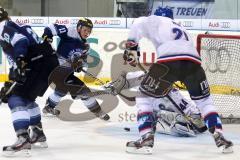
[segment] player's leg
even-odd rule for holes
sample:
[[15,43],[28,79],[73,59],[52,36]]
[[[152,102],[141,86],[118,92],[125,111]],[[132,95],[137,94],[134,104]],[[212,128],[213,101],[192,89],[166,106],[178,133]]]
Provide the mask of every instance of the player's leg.
[[[222,124],[218,113],[216,108],[210,95],[210,91],[206,77],[205,73],[201,66],[193,63],[191,62],[190,61],[188,65],[190,69],[191,68],[189,75],[184,79],[184,82],[189,92],[190,96],[194,102],[195,102],[197,107],[199,108],[201,113],[204,118],[205,123],[208,128],[209,131],[213,136],[216,143],[217,147],[221,147],[223,149],[222,152],[232,152],[232,148],[233,144],[231,141],[225,139],[223,135],[222,126]],[[185,67],[187,66],[186,64]]]
[[128,153],[141,154],[152,154],[153,147],[154,143],[154,135],[155,119],[154,119],[152,103],[151,103],[153,98],[145,95],[140,95],[142,96],[136,97],[136,104],[138,112],[137,114],[138,128],[141,138],[135,141],[133,141],[127,142],[126,146],[126,150]]
[[59,101],[60,103],[61,98],[65,96],[66,94],[59,91],[55,89],[53,93],[50,95],[49,96],[47,100],[46,101],[44,108],[43,107],[42,112],[46,115],[58,115],[59,113],[59,111],[54,108],[58,105]]
[[136,141],[132,141],[127,143],[127,152],[134,153],[147,154],[151,154],[154,143],[154,135],[156,120],[153,111],[153,102],[155,98],[158,98],[163,97],[168,93],[172,83],[161,78],[165,75],[169,73],[168,68],[164,65],[154,64],[150,67],[149,71],[144,78],[139,88],[141,92],[137,95],[136,99],[136,103],[138,111],[138,117],[137,115],[139,134],[140,132],[141,137],[140,139]]
[[31,145],[28,130],[30,123],[30,117],[27,106],[27,102],[28,100],[19,96],[15,95],[11,95],[8,100],[8,104],[11,111],[12,117],[13,126],[17,136],[17,140],[13,145],[5,146],[3,148],[3,152],[5,156],[12,156],[20,154],[30,155]]
[[72,94],[71,92],[72,97],[74,100],[81,99],[83,103],[89,110],[90,111],[96,115],[96,117],[100,118],[101,119],[106,121],[110,119],[110,116],[102,110],[101,106],[99,104],[95,98],[93,97],[84,96],[85,93],[88,93],[92,91],[78,78],[73,75],[70,76],[68,80],[70,81],[71,79],[71,84],[77,85],[82,87],[81,88],[77,94]]
[[43,129],[41,121],[41,115],[39,105],[34,102],[30,102],[28,106],[28,111],[30,115],[30,127],[29,131],[30,135],[30,141],[32,145],[41,147],[42,148],[47,148],[48,146],[46,142],[47,139],[43,131]]

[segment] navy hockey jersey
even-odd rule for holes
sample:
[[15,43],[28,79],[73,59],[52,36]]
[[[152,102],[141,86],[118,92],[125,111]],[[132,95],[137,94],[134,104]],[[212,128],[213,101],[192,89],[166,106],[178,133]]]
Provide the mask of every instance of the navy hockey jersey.
[[85,39],[82,39],[77,31],[76,27],[70,27],[68,28],[64,25],[52,24],[50,25],[44,29],[44,35],[46,35],[49,37],[55,36],[59,36],[60,37],[60,41],[57,50],[58,55],[66,59],[69,59],[73,54],[77,52],[81,54],[84,49],[84,48],[86,41]]
[[21,26],[17,24],[10,20],[5,20],[0,23],[0,44],[3,50],[8,56],[14,60],[20,55],[22,55],[26,56],[28,49],[29,46],[34,45],[40,43],[40,40],[36,33],[33,31],[31,27],[27,25]]

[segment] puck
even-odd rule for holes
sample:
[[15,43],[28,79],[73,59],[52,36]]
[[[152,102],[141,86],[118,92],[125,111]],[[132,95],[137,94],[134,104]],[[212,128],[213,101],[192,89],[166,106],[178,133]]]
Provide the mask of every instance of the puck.
[[128,132],[130,131],[130,128],[128,127],[124,127],[124,130]]

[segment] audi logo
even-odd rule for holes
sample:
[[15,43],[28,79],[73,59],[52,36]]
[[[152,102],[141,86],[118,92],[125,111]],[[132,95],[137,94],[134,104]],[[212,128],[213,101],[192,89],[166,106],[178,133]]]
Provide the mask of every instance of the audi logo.
[[74,25],[77,24],[77,23],[79,19],[72,19],[70,23]]
[[205,71],[208,71],[212,73],[218,72],[222,73],[226,73],[229,69],[231,65],[231,55],[227,48],[223,47],[211,47],[203,49],[205,52],[205,54],[200,54],[202,55],[203,67]]
[[193,23],[194,25],[193,21],[183,21],[182,25],[185,27],[193,27]]
[[109,25],[120,25],[121,23],[121,21],[119,20],[109,20]]
[[44,23],[44,19],[32,19],[30,20],[31,24],[43,24]]
[[231,27],[231,23],[229,22],[220,22],[221,29],[222,28],[230,28]]

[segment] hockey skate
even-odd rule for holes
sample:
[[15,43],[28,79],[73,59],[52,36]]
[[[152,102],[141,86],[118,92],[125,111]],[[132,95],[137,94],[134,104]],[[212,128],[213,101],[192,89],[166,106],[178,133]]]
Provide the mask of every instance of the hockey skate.
[[46,142],[46,140],[47,140],[45,135],[43,131],[41,123],[37,124],[39,125],[31,126],[31,129],[29,130],[30,134],[30,142],[32,145],[32,147],[37,148],[48,148],[48,146]]
[[139,139],[137,141],[133,141],[127,142],[126,147],[126,152],[136,154],[152,154],[153,147],[154,143],[154,134],[153,132],[149,132],[144,135]]
[[47,101],[43,109],[42,108],[43,115],[47,117],[48,116],[56,116],[60,114],[60,111],[55,109],[55,108],[50,106],[48,102],[48,99]]
[[18,137],[16,142],[12,145],[8,146],[4,146],[3,149],[3,155],[7,157],[18,156],[24,156],[28,157],[31,156],[31,145],[29,136],[27,132],[25,133],[23,133],[16,136]]
[[230,141],[225,139],[224,137],[221,133],[217,132],[216,131],[213,135],[213,137],[215,141],[217,147],[221,149],[222,153],[231,153],[233,152],[232,145],[233,147],[233,143]]
[[101,110],[93,114],[97,115],[95,116],[102,120],[107,121],[110,119],[110,116],[106,113]]

